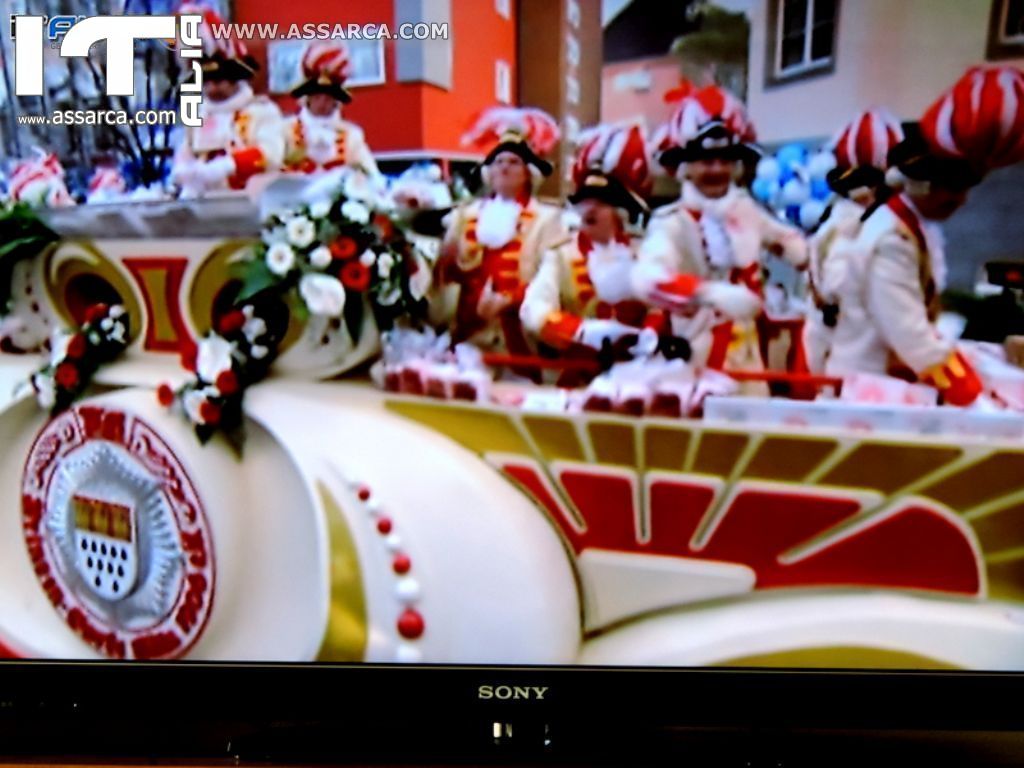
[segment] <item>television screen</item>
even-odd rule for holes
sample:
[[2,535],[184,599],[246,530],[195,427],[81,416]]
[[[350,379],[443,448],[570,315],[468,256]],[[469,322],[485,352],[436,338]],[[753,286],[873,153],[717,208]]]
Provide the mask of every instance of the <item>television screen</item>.
[[[1024,668],[1024,305],[1024,4],[1015,0],[678,0],[443,0],[425,3],[97,0],[87,3],[12,0],[0,34],[0,166],[0,655],[9,659],[651,667],[754,667],[1017,671]],[[494,679],[478,695],[495,701],[544,695]]]

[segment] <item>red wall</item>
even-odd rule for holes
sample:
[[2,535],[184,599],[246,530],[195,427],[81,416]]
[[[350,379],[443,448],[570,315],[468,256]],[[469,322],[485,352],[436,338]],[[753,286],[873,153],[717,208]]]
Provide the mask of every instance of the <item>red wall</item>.
[[[386,83],[376,86],[361,86],[352,89],[353,102],[345,108],[345,116],[364,127],[370,147],[376,152],[432,150],[443,153],[467,153],[459,141],[473,118],[483,108],[494,103],[495,62],[499,57],[509,62],[513,72],[512,94],[515,94],[516,45],[515,14],[506,20],[496,12],[493,0],[452,0],[452,20],[450,31],[453,55],[453,78],[451,91],[428,84],[395,82],[395,47],[393,41],[384,41]],[[394,31],[394,0],[234,0],[234,21],[240,23],[279,23],[283,35],[291,23],[363,23],[389,24]],[[265,65],[265,43],[249,40],[250,51]],[[295,109],[291,99],[283,99],[282,106],[287,110]],[[256,82],[257,89],[265,88],[265,79]]]

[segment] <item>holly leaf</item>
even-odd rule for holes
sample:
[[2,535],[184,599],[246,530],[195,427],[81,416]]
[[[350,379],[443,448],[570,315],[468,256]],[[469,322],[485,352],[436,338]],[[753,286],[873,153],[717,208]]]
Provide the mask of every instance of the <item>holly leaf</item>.
[[246,263],[243,275],[243,284],[237,299],[240,302],[250,299],[254,296],[272,287],[278,282],[279,278],[269,269],[264,260],[258,259]]

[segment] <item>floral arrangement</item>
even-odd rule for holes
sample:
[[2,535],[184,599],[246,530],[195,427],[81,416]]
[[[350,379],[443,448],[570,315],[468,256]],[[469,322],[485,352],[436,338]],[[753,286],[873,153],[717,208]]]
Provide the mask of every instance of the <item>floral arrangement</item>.
[[246,303],[222,316],[218,321],[216,329],[197,343],[188,345],[182,354],[182,362],[185,368],[194,374],[194,378],[176,390],[167,384],[161,384],[157,391],[158,401],[166,407],[178,407],[192,424],[199,440],[205,444],[217,431],[222,431],[239,453],[244,439],[242,401],[245,388],[266,377],[281,339],[258,312],[256,303]]
[[27,203],[0,204],[0,316],[6,315],[10,309],[12,278],[15,264],[22,260],[34,257],[48,245],[58,239],[58,235],[43,222]]
[[30,383],[39,405],[55,415],[68,408],[86,389],[99,367],[116,359],[128,344],[128,315],[121,305],[95,304],[87,310],[83,323],[77,331],[57,331],[50,340],[50,362],[31,376]]
[[270,215],[264,225],[262,242],[242,268],[244,287],[239,298],[243,301],[267,291],[280,295],[299,316],[318,315],[343,318],[352,341],[358,343],[362,330],[365,307],[369,305],[381,330],[388,330],[400,316],[419,316],[425,311],[423,292],[416,287],[429,278],[429,266],[418,255],[402,224],[383,206],[373,201],[372,196],[354,197],[343,193],[333,199],[325,198]]
[[284,303],[293,315],[303,319],[314,316],[342,319],[353,343],[359,343],[367,308],[372,312],[378,329],[386,332],[402,316],[418,321],[426,316],[425,292],[429,285],[431,268],[428,258],[414,246],[403,225],[370,187],[354,176],[341,176],[331,191],[287,210],[276,211],[265,219],[261,241],[239,268],[243,286],[236,300],[236,308],[219,319],[216,330],[184,353],[184,366],[195,373],[195,378],[177,390],[163,384],[157,392],[159,401],[170,408],[178,404],[204,443],[220,430],[239,451],[242,445],[242,400],[245,389],[268,375],[284,331],[271,322],[273,309]]

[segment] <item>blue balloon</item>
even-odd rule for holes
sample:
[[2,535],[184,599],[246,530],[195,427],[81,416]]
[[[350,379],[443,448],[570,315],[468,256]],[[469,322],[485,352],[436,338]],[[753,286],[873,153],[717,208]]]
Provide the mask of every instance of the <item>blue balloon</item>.
[[805,160],[806,156],[806,150],[801,144],[795,143],[791,143],[780,148],[776,154],[776,158],[782,167],[786,169],[798,164],[802,164]]
[[780,186],[784,186],[789,181],[796,177],[795,171],[792,166],[785,165],[782,168],[778,182]]
[[811,197],[818,200],[827,200],[831,194],[831,190],[827,183],[824,179],[816,178],[811,179]]
[[769,202],[777,185],[769,179],[763,178],[755,178],[752,183],[751,190],[755,198],[762,202]]
[[800,205],[788,205],[785,210],[785,217],[793,223],[799,225],[800,221]]

